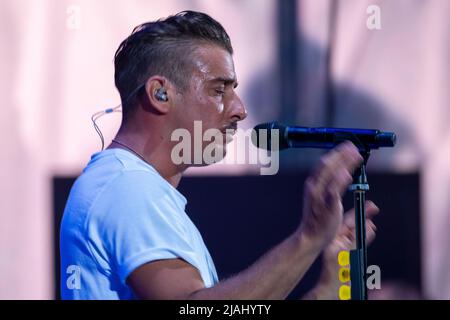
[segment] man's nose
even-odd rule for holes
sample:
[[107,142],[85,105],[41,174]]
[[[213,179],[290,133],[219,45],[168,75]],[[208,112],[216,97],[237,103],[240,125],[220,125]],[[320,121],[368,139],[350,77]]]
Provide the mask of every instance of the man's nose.
[[231,113],[230,115],[232,119],[236,121],[240,121],[244,120],[247,116],[247,111],[244,105],[238,95],[236,95],[231,103],[231,110],[230,108]]

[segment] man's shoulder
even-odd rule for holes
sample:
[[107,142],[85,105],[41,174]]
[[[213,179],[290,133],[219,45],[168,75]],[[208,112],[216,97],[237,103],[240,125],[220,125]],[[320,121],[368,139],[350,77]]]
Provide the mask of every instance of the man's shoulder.
[[149,198],[155,200],[162,197],[167,191],[167,187],[161,177],[156,173],[148,170],[135,168],[122,168],[109,172],[106,176],[91,175],[87,174],[83,177],[80,175],[78,189],[82,190],[83,193],[90,190],[96,198],[95,202],[106,202],[113,206],[120,202],[125,203],[139,200],[139,198]]
[[123,153],[110,152],[96,157],[94,156],[73,187],[69,199],[67,212],[84,212],[86,219],[102,219],[115,217],[119,222],[126,217],[131,218],[140,215],[147,216],[161,212],[183,212],[187,201],[182,194],[166,181],[154,168],[140,160]]
[[67,205],[69,207],[74,207],[78,210],[87,211],[93,207],[98,205],[105,206],[115,206],[119,202],[127,202],[134,201],[138,198],[142,197],[159,198],[165,191],[166,186],[160,175],[153,168],[142,164],[132,158],[127,159],[127,155],[122,155],[119,153],[107,150],[97,154],[94,154],[82,173],[76,180],[71,189]]
[[120,149],[108,149],[101,152],[94,154],[82,173],[77,180],[77,184],[84,188],[90,188],[91,186],[101,189],[107,188],[108,186],[123,187],[128,187],[134,185],[147,185],[145,186],[157,185],[161,183],[161,178],[155,169],[151,166],[143,162],[139,159],[125,151]]

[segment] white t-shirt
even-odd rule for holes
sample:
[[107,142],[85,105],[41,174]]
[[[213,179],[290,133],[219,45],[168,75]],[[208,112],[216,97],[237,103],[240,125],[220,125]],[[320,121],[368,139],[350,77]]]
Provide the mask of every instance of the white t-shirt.
[[61,227],[60,241],[61,263],[61,298],[66,299],[131,299],[135,298],[131,289],[125,282],[131,272],[141,265],[155,260],[181,258],[198,269],[206,287],[210,287],[219,281],[215,266],[198,230],[185,212],[186,198],[163,178],[159,174],[154,168],[130,152],[122,149],[109,149],[92,155],[91,160],[73,185],[65,209]]

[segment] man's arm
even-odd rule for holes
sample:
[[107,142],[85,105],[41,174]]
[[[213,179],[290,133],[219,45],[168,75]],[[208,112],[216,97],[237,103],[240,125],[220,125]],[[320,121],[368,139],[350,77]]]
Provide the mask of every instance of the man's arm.
[[341,201],[341,197],[352,180],[352,172],[363,161],[357,150],[351,143],[344,143],[323,157],[320,165],[312,176],[305,182],[305,197],[302,223],[295,232],[278,245],[264,255],[251,266],[238,274],[225,280],[210,288],[205,288],[199,273],[194,267],[181,259],[161,260],[145,264],[137,268],[128,278],[128,283],[138,297],[145,299],[284,299],[298,283],[323,249],[335,236],[342,223],[343,217],[343,209]]
[[225,280],[210,288],[205,288],[201,276],[195,267],[180,259],[162,260],[142,265],[133,272],[128,279],[128,283],[139,298],[146,299],[283,299],[289,294],[320,253],[321,247],[319,243],[315,243],[294,234],[264,255],[250,267],[236,275]]

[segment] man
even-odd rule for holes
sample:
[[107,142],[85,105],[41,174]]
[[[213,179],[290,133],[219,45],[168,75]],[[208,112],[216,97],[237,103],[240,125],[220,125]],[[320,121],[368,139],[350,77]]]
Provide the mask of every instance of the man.
[[[220,24],[205,14],[188,11],[159,21],[141,25],[121,44],[115,55],[115,82],[122,100],[123,120],[117,135],[107,150],[95,154],[73,186],[65,210],[61,230],[62,297],[68,299],[283,299],[289,294],[321,252],[325,250],[325,265],[319,284],[308,296],[312,298],[331,298],[337,296],[337,252],[351,247],[353,233],[352,212],[344,220],[341,197],[352,180],[352,172],[363,161],[357,150],[351,143],[346,143],[327,154],[315,172],[306,182],[305,203],[302,222],[295,232],[245,270],[230,278],[219,282],[213,262],[200,234],[185,212],[186,199],[176,189],[183,172],[192,164],[188,163],[175,164],[171,156],[175,143],[170,136],[178,128],[194,133],[194,121],[201,121],[203,130],[216,129],[223,133],[226,143],[229,139],[226,134],[226,129],[236,129],[237,123],[246,117],[246,110],[235,91],[237,81],[232,58],[233,51],[228,35]],[[368,203],[368,219],[378,211],[375,205]],[[374,224],[369,220],[367,233],[371,240],[374,235]]]

